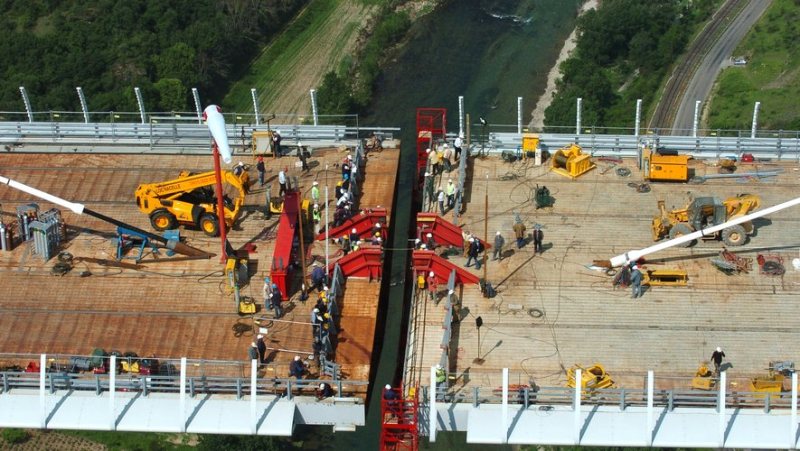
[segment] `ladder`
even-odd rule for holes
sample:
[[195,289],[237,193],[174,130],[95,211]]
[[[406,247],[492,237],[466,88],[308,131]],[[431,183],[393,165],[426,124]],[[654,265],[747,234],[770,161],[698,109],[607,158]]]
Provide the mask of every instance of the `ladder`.
[[418,398],[415,387],[411,387],[407,396],[403,398],[403,388],[395,388],[391,389],[397,399],[386,399],[386,396],[382,396],[381,407],[382,425],[380,450],[385,451],[410,450],[414,451],[418,450],[419,435],[418,430]]

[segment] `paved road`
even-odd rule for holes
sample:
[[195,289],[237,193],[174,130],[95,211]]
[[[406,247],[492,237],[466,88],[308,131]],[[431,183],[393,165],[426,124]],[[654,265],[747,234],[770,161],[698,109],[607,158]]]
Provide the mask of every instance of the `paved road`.
[[750,0],[747,4],[709,51],[698,68],[689,84],[681,101],[672,127],[674,135],[691,135],[692,131],[694,115],[694,105],[697,100],[704,102],[708,99],[712,86],[721,70],[729,65],[732,53],[747,33],[770,4],[772,0]]

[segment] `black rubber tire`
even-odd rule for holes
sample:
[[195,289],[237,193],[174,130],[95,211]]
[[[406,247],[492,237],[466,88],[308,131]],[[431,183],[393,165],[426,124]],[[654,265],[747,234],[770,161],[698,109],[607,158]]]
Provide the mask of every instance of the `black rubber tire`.
[[154,230],[161,232],[167,230],[175,229],[177,225],[177,221],[175,216],[167,210],[156,210],[150,214],[150,219],[151,225]]
[[746,242],[747,238],[747,234],[744,228],[740,225],[735,225],[730,227],[723,230],[721,235],[724,243],[728,246],[741,246]]
[[198,224],[200,228],[207,236],[214,237],[218,236],[220,231],[219,224],[217,216],[212,213],[204,213],[200,218]]
[[[688,225],[681,223],[675,225],[670,229],[669,234],[669,239],[674,239],[692,233],[692,231]],[[676,246],[681,247],[689,247],[693,245],[697,240],[693,240]]]

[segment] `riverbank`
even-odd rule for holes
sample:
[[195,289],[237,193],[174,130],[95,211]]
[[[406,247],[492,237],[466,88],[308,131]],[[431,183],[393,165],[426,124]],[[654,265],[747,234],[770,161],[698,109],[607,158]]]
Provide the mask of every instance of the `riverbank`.
[[[528,129],[542,129],[544,126],[545,111],[552,101],[556,90],[556,83],[560,76],[560,66],[571,54],[575,48],[577,37],[577,25],[565,41],[556,61],[548,74],[546,86],[544,93],[538,99],[536,105],[531,113],[531,119],[528,125]],[[579,11],[579,16],[591,9],[595,9],[599,6],[600,0],[587,0],[581,7]]]

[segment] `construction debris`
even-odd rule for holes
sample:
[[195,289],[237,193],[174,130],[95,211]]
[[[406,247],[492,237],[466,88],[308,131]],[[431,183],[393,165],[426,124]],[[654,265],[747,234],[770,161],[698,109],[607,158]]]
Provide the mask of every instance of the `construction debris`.
[[718,257],[711,258],[709,259],[714,266],[721,271],[729,275],[736,273],[749,273],[752,269],[753,259],[740,257],[724,248],[723,249]]

